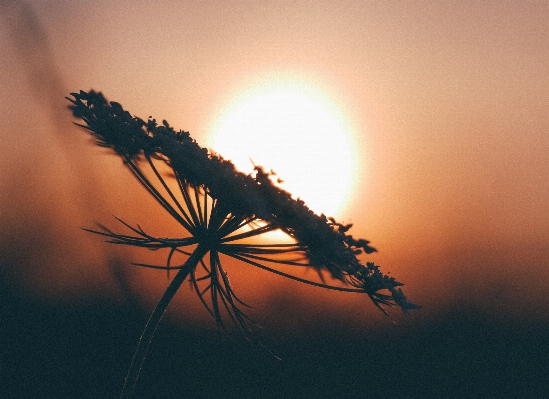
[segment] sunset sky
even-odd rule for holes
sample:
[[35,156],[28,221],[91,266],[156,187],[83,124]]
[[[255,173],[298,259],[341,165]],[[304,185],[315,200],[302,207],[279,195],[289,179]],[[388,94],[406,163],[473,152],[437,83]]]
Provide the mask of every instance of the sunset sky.
[[[549,3],[541,1],[511,2],[489,1],[410,2],[340,1],[261,2],[177,1],[45,1],[0,1],[0,107],[2,114],[0,141],[3,155],[0,161],[2,251],[20,260],[7,275],[39,296],[90,295],[118,295],[106,262],[115,253],[125,262],[137,255],[113,249],[77,229],[99,223],[115,225],[114,215],[155,228],[162,227],[161,211],[142,192],[118,159],[92,145],[86,135],[73,126],[63,97],[71,91],[95,89],[142,118],[167,119],[175,128],[187,130],[202,146],[210,146],[212,126],[233,101],[258,83],[289,79],[324,94],[349,125],[355,160],[352,193],[344,193],[346,206],[337,215],[342,222],[353,222],[354,235],[369,239],[379,252],[368,257],[405,284],[407,297],[425,307],[414,319],[429,318],[460,302],[506,317],[540,319],[548,316],[549,199]],[[259,301],[300,288],[263,274],[252,274],[253,290],[236,273],[240,292]],[[333,302],[358,309],[354,316],[371,306],[358,298],[303,289],[303,302],[311,303],[310,295],[321,297],[327,312]],[[132,283],[136,292],[144,292],[146,272],[138,271]],[[304,141],[295,140],[305,160],[311,150]],[[330,150],[332,138],[325,134],[316,140]],[[142,299],[154,303],[159,290]],[[165,284],[165,274],[159,273],[158,286]],[[13,248],[28,246],[23,256]],[[334,155],[326,163],[342,162]]]
[[[165,272],[133,267],[130,262],[164,264],[166,254],[145,253],[111,245],[81,229],[101,224],[122,232],[114,216],[157,236],[176,236],[182,232],[109,150],[95,146],[88,134],[74,125],[64,97],[71,92],[94,89],[143,119],[150,116],[191,133],[198,143],[231,158],[238,150],[244,170],[255,162],[275,171],[314,210],[332,209],[339,222],[353,223],[352,236],[368,239],[379,252],[363,257],[403,283],[408,299],[424,307],[406,318],[393,308],[394,325],[363,295],[322,290],[236,263],[225,265],[236,294],[254,308],[248,314],[262,326],[261,339],[285,360],[283,366],[239,337],[222,340],[215,334],[215,323],[186,285],[182,285],[159,328],[140,381],[141,397],[343,398],[372,397],[549,397],[549,296],[549,1],[164,1],[0,0],[0,365],[0,397],[116,398],[143,324],[168,283]],[[315,270],[294,272],[302,278],[317,279]]]

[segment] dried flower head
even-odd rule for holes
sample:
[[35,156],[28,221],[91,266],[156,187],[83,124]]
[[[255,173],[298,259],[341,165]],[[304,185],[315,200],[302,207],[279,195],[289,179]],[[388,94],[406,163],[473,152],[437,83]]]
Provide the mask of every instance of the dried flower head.
[[[167,305],[183,281],[188,277],[205,307],[215,318],[219,326],[223,328],[221,309],[225,309],[231,320],[249,337],[248,317],[239,309],[241,305],[247,306],[235,295],[219,258],[222,254],[271,272],[305,283],[336,290],[365,293],[386,314],[383,306],[399,305],[404,313],[420,307],[409,302],[398,287],[403,284],[384,274],[372,263],[362,264],[358,257],[362,252],[369,254],[375,251],[367,240],[355,238],[348,233],[352,225],[344,225],[322,214],[318,215],[311,211],[302,200],[292,198],[291,194],[275,185],[272,172],[267,172],[260,166],[256,166],[254,175],[239,172],[231,162],[197,144],[186,131],[176,131],[165,121],[160,125],[153,119],[144,120],[130,115],[119,103],[107,101],[101,93],[79,91],[68,98],[73,115],[84,122],[80,126],[90,131],[99,146],[112,148],[141,183],[166,211],[185,229],[188,235],[180,238],[160,238],[149,235],[138,226],[133,227],[120,220],[131,232],[129,235],[116,233],[102,226],[100,231],[89,230],[107,237],[109,242],[157,250],[165,248],[168,252],[166,266],[138,264],[140,266],[178,271],[156,309],[149,322],[154,324],[150,337],[142,337],[142,341],[151,339],[154,329]],[[318,273],[322,282],[306,280],[275,269],[275,264],[314,268]],[[288,236],[288,243],[259,243],[253,239],[273,230],[280,230]],[[323,277],[324,272],[348,286],[337,286],[326,284]],[[172,173],[169,177],[162,175],[160,164],[166,165]],[[166,178],[176,179],[177,191],[171,189]],[[173,264],[174,255],[184,256],[181,264]]]

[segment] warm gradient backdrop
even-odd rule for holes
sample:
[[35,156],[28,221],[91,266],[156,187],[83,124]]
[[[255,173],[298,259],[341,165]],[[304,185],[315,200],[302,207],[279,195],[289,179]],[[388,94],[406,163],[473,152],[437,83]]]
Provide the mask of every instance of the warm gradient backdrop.
[[[62,306],[79,301],[123,301],[130,296],[146,308],[153,306],[166,282],[165,274],[132,269],[128,264],[137,254],[107,246],[79,230],[97,221],[114,226],[112,215],[161,231],[168,223],[116,158],[91,145],[88,138],[72,125],[63,97],[71,91],[94,88],[144,119],[150,115],[187,131],[204,146],[213,121],[239,89],[261,76],[285,74],[313,82],[328,92],[349,115],[359,147],[358,185],[340,220],[354,223],[354,234],[369,239],[379,252],[368,258],[405,283],[409,299],[425,307],[400,323],[417,327],[441,323],[449,313],[465,310],[495,323],[547,324],[549,310],[549,3],[545,1],[429,1],[407,2],[363,1],[158,1],[0,1],[0,235],[1,279],[24,299]],[[393,328],[364,298],[306,288],[259,272],[234,270],[235,289],[258,309],[253,315],[268,329],[287,324],[296,332],[307,324],[333,319],[348,329]],[[203,310],[177,312],[174,306],[172,318],[212,327]]]

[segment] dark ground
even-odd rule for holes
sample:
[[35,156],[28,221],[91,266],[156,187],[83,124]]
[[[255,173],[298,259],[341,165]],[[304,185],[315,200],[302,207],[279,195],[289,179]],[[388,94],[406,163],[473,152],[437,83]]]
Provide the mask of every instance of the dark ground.
[[[425,326],[408,329],[405,334],[333,331],[330,322],[310,326],[299,336],[267,336],[270,347],[285,359],[283,364],[238,337],[221,340],[217,334],[182,329],[163,322],[157,333],[140,380],[137,398],[448,398],[549,398],[549,325],[513,325],[495,322],[465,309],[455,309],[444,318]],[[72,307],[48,305],[21,296],[0,281],[0,381],[0,398],[117,398],[138,337],[148,315],[112,303],[76,304]]]

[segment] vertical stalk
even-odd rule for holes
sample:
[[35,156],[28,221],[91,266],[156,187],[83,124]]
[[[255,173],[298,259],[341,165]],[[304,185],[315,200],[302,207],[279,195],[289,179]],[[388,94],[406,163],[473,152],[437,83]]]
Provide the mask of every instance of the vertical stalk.
[[123,399],[132,397],[138,378],[150,344],[153,338],[155,332],[164,313],[171,300],[185,279],[194,269],[198,263],[209,250],[207,246],[199,244],[195,249],[171,282],[158,303],[150,317],[146,325],[140,338],[129,369],[120,398]]

